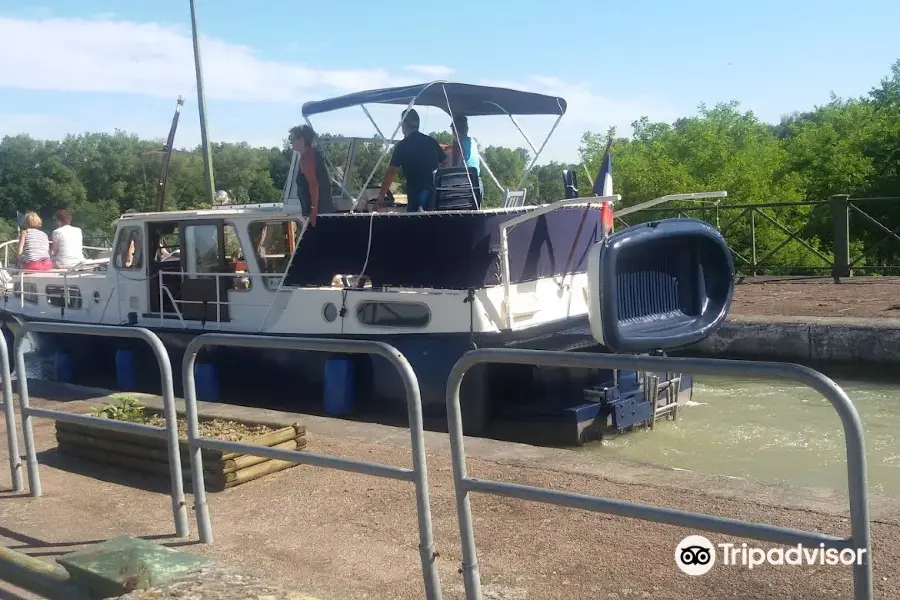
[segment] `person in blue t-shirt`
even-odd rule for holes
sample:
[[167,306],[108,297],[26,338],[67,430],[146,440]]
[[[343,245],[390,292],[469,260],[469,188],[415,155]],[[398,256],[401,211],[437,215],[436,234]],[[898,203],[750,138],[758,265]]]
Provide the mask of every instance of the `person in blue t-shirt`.
[[468,134],[468,122],[467,117],[459,115],[455,117],[451,125],[451,129],[454,135],[454,139],[451,163],[452,167],[461,167],[465,166],[475,169],[478,176],[478,180],[471,183],[477,185],[480,191],[480,196],[483,200],[483,182],[480,171],[480,156],[477,144]]
[[435,192],[434,185],[434,171],[447,162],[448,158],[437,140],[419,131],[420,122],[418,113],[413,109],[404,112],[401,126],[404,138],[395,146],[389,167],[384,177],[375,207],[381,207],[387,192],[393,182],[398,170],[400,169],[405,180],[407,195],[407,212],[425,211],[433,206]]

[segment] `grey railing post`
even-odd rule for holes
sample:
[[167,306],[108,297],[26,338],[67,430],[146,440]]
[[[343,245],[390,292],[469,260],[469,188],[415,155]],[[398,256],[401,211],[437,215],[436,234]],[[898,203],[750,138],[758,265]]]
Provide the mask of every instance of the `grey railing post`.
[[[427,472],[421,396],[418,380],[406,357],[395,348],[383,342],[318,338],[284,337],[220,333],[209,333],[196,336],[186,348],[182,362],[188,441],[194,475],[192,480],[200,541],[211,545],[213,538],[202,465],[202,449],[206,448],[226,452],[240,452],[250,455],[406,481],[414,483],[419,531],[419,550],[426,600],[441,600],[442,595],[434,545]],[[207,346],[272,349],[379,356],[387,360],[402,379],[406,393],[413,467],[409,469],[345,458],[200,437],[194,368],[199,351]]]
[[753,277],[757,277],[757,249],[756,220],[755,218],[756,210],[752,208],[749,212],[750,216],[750,220],[752,255],[752,273]]
[[27,373],[24,358],[24,345],[26,333],[21,330],[17,333],[14,345],[14,354],[15,366],[19,388],[19,400],[21,416],[23,437],[26,454],[26,463],[30,493],[31,497],[40,497],[42,492],[38,461],[36,457],[36,449],[34,439],[32,416],[30,409],[27,385]]
[[[177,536],[183,538],[189,535],[187,511],[183,490],[183,483],[172,372],[169,357],[160,339],[152,332],[144,328],[52,322],[29,322],[21,326],[16,336],[14,356],[19,388],[19,400],[30,492],[31,497],[40,497],[42,493],[39,468],[34,437],[32,418],[37,417],[97,427],[101,429],[167,439],[171,491],[170,495]],[[24,355],[25,336],[30,332],[39,332],[106,337],[140,339],[148,345],[155,355],[160,375],[166,427],[159,427],[30,406]]]
[[840,278],[851,277],[850,264],[850,254],[849,245],[850,241],[849,230],[849,195],[844,194],[831,196],[830,202],[833,224],[833,243],[834,261],[832,274],[835,283],[840,283]]
[[[481,600],[482,594],[469,495],[473,491],[603,513],[786,545],[804,545],[853,551],[853,600],[873,600],[870,526],[865,451],[862,423],[854,406],[842,389],[826,376],[810,368],[794,364],[695,358],[639,356],[516,349],[480,349],[467,352],[455,364],[448,378],[447,391],[447,413],[461,546],[462,566],[466,600]],[[848,480],[851,536],[847,538],[777,526],[569,492],[470,477],[466,473],[466,459],[460,407],[460,388],[466,372],[476,365],[486,363],[510,364],[652,372],[671,372],[799,382],[819,392],[830,402],[840,418],[844,432]]]
[[0,359],[2,371],[2,393],[5,422],[7,433],[11,483],[14,492],[22,492],[24,488],[21,459],[18,446],[17,431],[15,420],[15,409],[13,403],[13,397],[9,357],[9,350],[5,335],[0,331]]

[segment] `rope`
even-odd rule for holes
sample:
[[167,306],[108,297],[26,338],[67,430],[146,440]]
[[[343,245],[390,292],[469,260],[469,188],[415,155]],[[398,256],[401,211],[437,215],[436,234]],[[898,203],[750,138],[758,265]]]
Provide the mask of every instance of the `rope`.
[[145,193],[149,193],[149,184],[147,178],[145,164],[143,155],[140,155],[141,162],[143,174],[145,189]]
[[346,288],[342,290],[342,295],[341,300],[342,304],[339,313],[341,320],[341,334],[344,334],[344,330],[345,318],[347,311],[347,296],[350,291]]
[[367,266],[369,261],[371,249],[373,234],[374,219],[376,214],[373,210],[370,214],[370,218],[367,247],[365,259],[361,272],[359,276],[360,280],[365,274]]
[[[187,185],[189,182],[189,178],[185,178],[185,179],[180,188],[174,195],[170,195],[176,208],[178,207],[178,202]],[[194,156],[190,154],[187,158],[187,165],[191,166]],[[168,173],[167,176],[168,179]]]
[[[359,277],[360,281],[364,274],[369,261],[372,241],[373,229],[375,215],[375,211],[370,211],[370,217],[369,230],[366,255],[363,267]],[[386,155],[387,146],[385,146],[374,168],[360,190],[360,195],[365,191],[382,161]],[[392,142],[402,127],[403,120],[402,117],[394,131],[388,145]],[[406,110],[410,110],[413,106],[418,95],[408,103]]]
[[474,326],[474,289],[469,287],[464,303],[469,303],[470,329],[470,345],[473,350],[478,348],[475,341]]

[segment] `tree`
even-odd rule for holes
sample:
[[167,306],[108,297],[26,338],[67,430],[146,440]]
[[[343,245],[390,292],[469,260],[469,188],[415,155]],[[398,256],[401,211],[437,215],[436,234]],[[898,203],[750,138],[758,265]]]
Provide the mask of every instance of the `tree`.
[[[642,117],[633,122],[633,135],[616,137],[614,131],[584,133],[580,148],[582,164],[572,165],[550,162],[525,173],[532,156],[527,149],[480,145],[486,207],[500,205],[504,188],[526,187],[528,203],[547,203],[563,198],[562,171],[576,168],[581,195],[591,195],[589,178],[595,175],[610,137],[615,139],[612,147],[614,188],[626,206],[672,193],[726,190],[730,196],[719,204],[684,202],[674,208],[719,225],[741,261],[752,260],[754,228],[756,256],[761,259],[781,245],[787,234],[768,217],[790,231],[799,231],[803,243],[791,242],[769,257],[768,264],[781,265],[822,263],[805,244],[828,256],[834,228],[827,207],[814,212],[797,201],[818,202],[838,193],[860,197],[900,197],[900,59],[890,66],[890,73],[861,98],[842,99],[832,96],[825,105],[786,114],[777,125],[768,125],[735,102],[708,107],[701,104],[696,114],[665,123]],[[162,163],[162,140],[147,140],[121,131],[70,135],[59,141],[33,139],[25,134],[0,139],[0,238],[14,238],[16,212],[37,211],[51,229],[53,212],[66,206],[92,246],[109,240],[114,220],[127,209],[153,210]],[[226,190],[236,203],[278,201],[287,181],[293,154],[285,139],[279,147],[257,148],[245,144],[216,143],[211,147],[217,188]],[[883,227],[900,230],[900,204],[896,201],[857,203],[871,219],[853,211],[851,220],[855,256],[868,247],[867,262],[897,265],[900,243],[878,243],[886,236]],[[207,206],[200,147],[174,152],[169,165],[165,209],[176,210]],[[347,191],[357,197],[364,183],[379,187],[389,162],[389,149],[378,143],[361,144]],[[347,161],[348,145],[323,132],[318,142],[332,167],[342,168]],[[629,216],[629,222],[673,216],[669,206]],[[744,208],[728,208],[750,204],[772,205],[755,211],[753,224]],[[449,130],[430,133],[442,144],[453,143]],[[500,183],[499,188],[487,172],[488,166]]]

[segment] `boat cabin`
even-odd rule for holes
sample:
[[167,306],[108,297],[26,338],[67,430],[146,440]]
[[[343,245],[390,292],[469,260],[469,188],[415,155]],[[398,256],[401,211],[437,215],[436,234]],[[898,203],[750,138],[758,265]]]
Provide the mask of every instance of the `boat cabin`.
[[[339,213],[318,215],[316,227],[309,227],[299,205],[296,180],[298,165],[296,152],[280,203],[218,206],[203,210],[122,214],[109,260],[59,272],[17,273],[11,286],[20,314],[97,323],[127,323],[179,329],[326,335],[377,335],[398,333],[499,332],[585,317],[587,310],[587,254],[601,234],[599,198],[571,199],[544,206],[524,206],[525,190],[501,187],[482,158],[482,170],[504,190],[504,206],[486,209],[472,179],[475,169],[460,168],[440,169],[435,173],[436,201],[432,211],[418,212],[366,210],[381,182],[372,182],[377,165],[357,192],[349,188],[360,143],[381,143],[380,161],[388,160],[399,126],[389,140],[373,121],[378,134],[375,138],[341,138],[351,146],[344,166],[328,165]],[[506,116],[516,123],[514,115],[557,115],[557,124],[567,108],[562,98],[492,87],[440,82],[369,91],[303,104],[303,118],[357,105],[366,111],[366,103],[434,106],[452,116]]]

